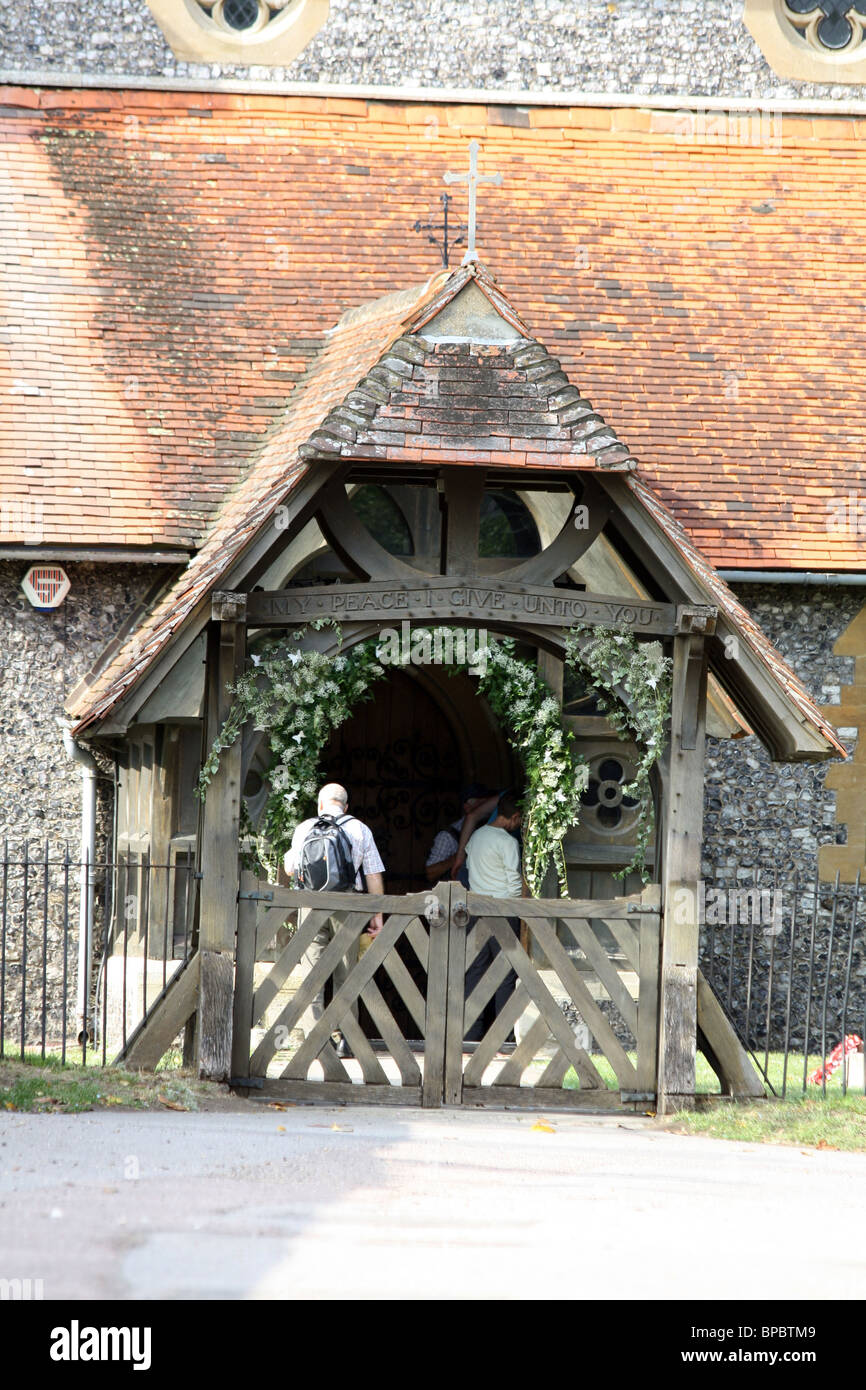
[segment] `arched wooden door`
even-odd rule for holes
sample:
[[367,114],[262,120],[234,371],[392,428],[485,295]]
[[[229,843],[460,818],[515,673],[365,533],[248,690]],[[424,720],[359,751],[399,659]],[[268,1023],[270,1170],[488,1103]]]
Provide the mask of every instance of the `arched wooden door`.
[[370,826],[386,867],[386,892],[396,894],[415,892],[426,887],[425,866],[436,832],[460,816],[461,790],[470,781],[481,780],[503,785],[503,739],[477,717],[477,691],[466,676],[439,674],[448,700],[439,698],[427,672],[422,678],[397,670],[375,685],[371,699],[357,707],[352,716],[333,735],[321,760],[322,781],[338,781],[349,790],[349,810]]

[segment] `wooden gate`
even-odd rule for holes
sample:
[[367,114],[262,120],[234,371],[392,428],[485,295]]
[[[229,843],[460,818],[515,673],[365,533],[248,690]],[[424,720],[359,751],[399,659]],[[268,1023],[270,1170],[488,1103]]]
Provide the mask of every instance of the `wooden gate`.
[[[260,1077],[268,1093],[288,1098],[436,1106],[463,1104],[517,1107],[595,1109],[650,1103],[655,1099],[658,1035],[659,918],[658,889],[605,901],[490,899],[467,893],[458,883],[442,883],[428,893],[383,897],[299,892],[260,882],[244,873],[240,893],[232,1063],[233,1078],[240,1084]],[[372,942],[364,931],[372,912],[386,913],[385,925]],[[338,1056],[333,1034],[341,1033],[353,1056]],[[308,952],[317,936],[319,959],[311,964]],[[472,974],[465,973],[483,950]]]

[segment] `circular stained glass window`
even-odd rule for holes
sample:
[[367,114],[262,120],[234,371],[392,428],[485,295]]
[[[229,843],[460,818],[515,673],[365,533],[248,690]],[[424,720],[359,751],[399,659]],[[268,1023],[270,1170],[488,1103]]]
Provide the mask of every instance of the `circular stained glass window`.
[[619,759],[604,757],[591,760],[589,783],[581,798],[585,816],[599,832],[611,832],[621,828],[624,832],[631,827],[640,802],[625,793],[630,774],[629,770]]
[[259,0],[224,0],[222,14],[225,21],[231,28],[241,31],[251,28],[258,21],[260,13]]

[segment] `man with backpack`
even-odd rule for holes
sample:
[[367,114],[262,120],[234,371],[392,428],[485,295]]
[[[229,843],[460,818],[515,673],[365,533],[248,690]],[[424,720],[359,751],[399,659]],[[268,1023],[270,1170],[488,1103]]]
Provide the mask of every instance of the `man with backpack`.
[[[291,847],[283,860],[286,873],[295,877],[301,888],[314,891],[384,894],[384,866],[369,826],[347,813],[348,793],[340,784],[332,783],[322,787],[318,796],[318,815],[301,822],[294,832]],[[331,918],[314,937],[303,958],[309,972],[315,967],[340,925],[339,920]],[[339,989],[358,956],[357,942],[351,954],[338,963],[332,975],[334,991]],[[321,1018],[324,1010],[324,988],[311,1003],[309,1012],[314,1022]],[[382,913],[374,913],[365,931],[372,937],[379,933],[383,924]],[[344,1039],[340,1037],[337,1050],[341,1057],[353,1055]],[[310,1020],[306,1015],[303,1024],[305,1033],[311,1030],[304,1025]]]

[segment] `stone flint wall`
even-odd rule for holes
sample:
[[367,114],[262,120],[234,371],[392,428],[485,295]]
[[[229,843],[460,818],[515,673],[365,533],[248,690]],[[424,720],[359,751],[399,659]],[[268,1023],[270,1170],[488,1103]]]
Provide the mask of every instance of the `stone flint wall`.
[[[75,1004],[79,903],[77,866],[81,851],[81,774],[65,753],[58,721],[67,691],[83,676],[109,639],[138,606],[156,578],[154,566],[66,564],[72,589],[61,607],[48,613],[32,609],[19,584],[30,565],[25,561],[0,561],[0,888],[6,899],[6,932],[0,950],[5,951],[4,1039],[6,1046],[20,1042],[22,963],[26,957],[25,1040],[28,1047],[41,1037],[43,979],[46,987],[46,1031],[53,1046],[62,1035],[64,967],[67,981],[67,1036],[76,1036]],[[113,818],[113,782],[107,772],[97,779],[97,862],[106,858]],[[101,940],[105,877],[97,868],[95,890],[96,937]],[[67,849],[72,863],[67,894],[63,859]],[[44,859],[47,846],[51,866],[46,879]],[[23,866],[25,848],[31,864],[25,877]]]
[[716,96],[736,98],[835,97],[857,99],[862,87],[784,81],[775,76],[743,24],[743,0],[532,0],[363,0],[331,0],[330,17],[319,33],[289,68],[177,61],[144,0],[80,0],[75,4],[49,4],[44,0],[0,0],[0,67],[5,72],[206,79],[237,77],[263,81],[366,85],[449,87],[517,91]]
[[[820,885],[816,909],[814,887],[819,845],[847,843],[848,828],[836,822],[835,794],[824,786],[829,764],[773,764],[756,737],[735,741],[708,740],[704,838],[702,870],[708,921],[702,932],[702,968],[709,975],[715,957],[715,984],[737,1020],[744,1023],[748,1009],[753,1038],[765,1039],[770,960],[773,956],[773,985],[770,1003],[771,1046],[780,1047],[784,1035],[789,974],[792,978],[791,1046],[803,1047],[811,977],[811,1049],[817,1050],[826,983],[828,1044],[832,1046],[841,1036],[853,888],[844,889],[837,908],[831,955],[832,885]],[[866,602],[866,588],[751,584],[735,586],[740,597],[821,706],[839,702],[840,687],[853,679],[853,660],[833,655],[834,644]],[[866,1003],[866,935],[862,926],[855,933],[847,1023],[848,1031],[863,1032]],[[734,894],[757,885],[776,898],[746,901]],[[849,751],[856,743],[856,730],[840,729]],[[794,913],[797,919],[793,958],[789,954]],[[816,920],[814,951],[811,942],[811,916]],[[750,950],[752,986],[749,998]]]

